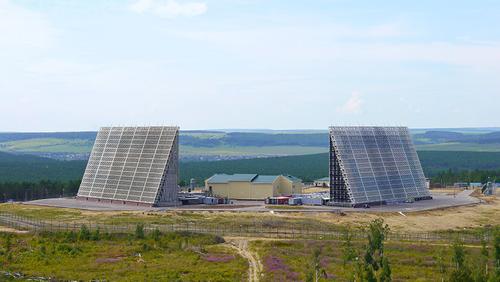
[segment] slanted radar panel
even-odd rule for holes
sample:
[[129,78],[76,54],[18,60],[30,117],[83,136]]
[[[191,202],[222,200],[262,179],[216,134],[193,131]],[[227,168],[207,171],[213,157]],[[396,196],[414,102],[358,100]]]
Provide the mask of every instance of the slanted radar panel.
[[178,127],[106,127],[100,128],[78,192],[78,198],[85,198],[111,200],[157,205],[167,202],[175,202],[177,197],[178,157]]
[[354,205],[369,203],[384,203],[424,199],[430,198],[430,193],[426,187],[424,174],[417,154],[411,139],[408,128],[404,127],[340,127],[332,126],[330,130],[330,168],[331,198],[332,202],[347,203]]

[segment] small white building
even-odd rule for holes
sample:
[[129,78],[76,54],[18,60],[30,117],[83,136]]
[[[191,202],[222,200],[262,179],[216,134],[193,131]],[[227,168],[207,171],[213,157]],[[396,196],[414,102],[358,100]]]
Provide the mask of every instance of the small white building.
[[323,177],[325,178],[321,178],[314,181],[314,183],[313,183],[315,187],[321,187],[326,188],[330,187],[330,178],[328,177]]
[[479,182],[472,182],[469,184],[469,188],[482,188],[483,184]]

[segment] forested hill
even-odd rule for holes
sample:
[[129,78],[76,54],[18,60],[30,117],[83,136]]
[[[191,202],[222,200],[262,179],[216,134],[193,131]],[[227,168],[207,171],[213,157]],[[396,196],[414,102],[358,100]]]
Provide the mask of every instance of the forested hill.
[[[191,178],[201,181],[216,173],[246,173],[269,174],[290,174],[301,178],[305,181],[312,181],[316,179],[328,176],[328,153],[311,155],[280,157],[261,159],[238,160],[205,162],[197,162],[181,163],[181,172],[182,180],[187,181]],[[498,171],[500,177],[500,153],[472,152],[421,151],[418,154],[422,164],[426,176],[430,177],[435,176],[441,172],[451,171],[455,172],[476,170],[491,171]]]
[[[328,175],[328,153],[322,154],[252,159],[220,161],[200,162],[180,162],[180,180],[187,182],[194,177],[200,184],[205,179],[216,173],[247,173],[270,174],[290,174],[301,178],[306,181],[311,181]],[[0,182],[13,181],[64,180],[74,180],[82,178],[87,161],[60,161],[32,156],[0,153]],[[425,151],[418,152],[425,172],[427,176],[434,176],[443,171],[486,170],[500,170],[500,153],[470,152],[454,152]]]
[[0,152],[0,182],[17,181],[59,180],[63,181],[70,180],[76,180],[81,178],[86,166],[86,161],[61,161],[29,155],[19,155]]

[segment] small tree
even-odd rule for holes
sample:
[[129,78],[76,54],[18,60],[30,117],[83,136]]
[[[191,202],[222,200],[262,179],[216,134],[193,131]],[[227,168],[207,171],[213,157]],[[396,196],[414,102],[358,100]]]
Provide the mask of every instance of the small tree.
[[463,246],[462,242],[457,239],[454,243],[452,247],[453,248],[453,252],[452,261],[456,269],[457,268],[458,269],[463,267],[465,263],[465,250]]
[[91,240],[95,241],[99,241],[100,239],[100,230],[98,226],[94,232],[93,232],[91,236]]
[[354,266],[354,273],[353,273],[351,281],[354,282],[364,282],[364,274],[363,265],[357,256]]
[[468,266],[465,262],[466,254],[462,242],[457,239],[454,243],[452,247],[453,251],[452,260],[454,267],[453,271],[450,274],[449,280],[456,282],[466,282],[473,281],[472,278],[471,272]]
[[6,254],[7,252],[8,254],[11,250],[12,244],[12,235],[10,234],[6,234],[5,237],[4,246]]
[[69,231],[65,233],[65,239],[63,239],[67,242],[74,243],[76,240],[77,242],[77,237],[78,237],[76,233],[72,230]]
[[487,247],[487,243],[485,237],[484,232],[480,234],[481,236],[481,247],[480,258],[474,264],[474,266],[472,274],[473,280],[476,282],[486,282],[488,279],[488,268],[489,252]]
[[365,275],[364,276],[365,281],[370,282],[377,282],[376,275],[375,277],[375,272],[372,266],[373,265],[365,265],[364,272]]
[[444,280],[444,278],[443,277],[446,272],[447,264],[445,261],[446,254],[445,253],[445,249],[441,249],[437,255],[438,256],[434,256],[434,258],[439,269],[439,272],[442,274],[441,279]]
[[318,247],[313,251],[311,264],[309,269],[310,269],[306,276],[306,281],[309,282],[318,282],[320,277],[325,277],[326,279],[326,272],[321,266],[320,259],[321,251]]
[[389,262],[384,256],[384,241],[389,231],[389,226],[386,224],[384,225],[383,219],[376,219],[370,223],[368,231],[368,243],[365,247],[365,252],[363,258],[363,270],[364,274],[363,277],[365,281],[377,281],[377,272],[381,271],[378,275],[381,281],[391,281],[391,272]]
[[383,257],[382,262],[382,269],[379,277],[379,281],[382,282],[388,282],[392,281],[390,264],[387,258],[388,257]]
[[89,230],[85,224],[83,224],[80,229],[78,237],[78,239],[83,241],[90,240],[90,237],[91,235]]
[[348,228],[344,233],[342,247],[342,254],[343,262],[344,266],[349,262],[353,261],[357,256],[352,243],[352,234]]
[[158,228],[155,228],[151,234],[151,237],[154,239],[152,240],[159,241],[160,237],[161,237],[161,233]]
[[381,263],[383,258],[384,245],[384,241],[389,231],[389,227],[386,223],[384,226],[384,220],[380,218],[375,220],[369,225],[368,241],[369,245],[368,246],[373,256],[378,255],[378,260],[373,261],[372,265],[377,272],[378,267]]
[[500,281],[500,228],[497,228],[494,233],[493,246],[494,251],[495,269],[495,273],[493,273],[493,280],[496,281]]
[[144,231],[144,225],[142,224],[137,224],[136,227],[135,231],[135,235],[136,239],[143,239],[145,238]]

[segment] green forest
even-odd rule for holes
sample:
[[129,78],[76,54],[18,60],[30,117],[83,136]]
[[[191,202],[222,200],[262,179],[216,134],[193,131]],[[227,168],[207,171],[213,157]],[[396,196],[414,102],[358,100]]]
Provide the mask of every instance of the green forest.
[[[10,199],[20,200],[59,196],[64,195],[74,195],[78,189],[79,184],[86,166],[86,161],[62,161],[27,155],[16,155],[5,153],[0,153],[0,198],[4,201]],[[180,162],[180,184],[185,185],[193,177],[201,186],[205,179],[216,173],[227,173],[288,174],[301,178],[305,182],[311,182],[316,179],[328,176],[328,153],[319,154],[295,156],[204,162]],[[452,184],[459,181],[474,182],[485,182],[490,177],[500,179],[500,153],[472,152],[418,151],[426,177],[431,177],[434,183]]]

